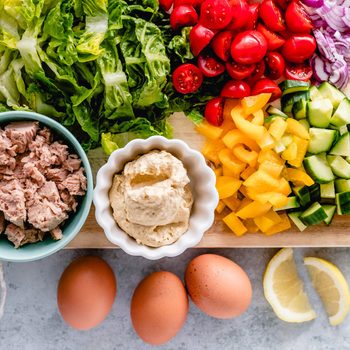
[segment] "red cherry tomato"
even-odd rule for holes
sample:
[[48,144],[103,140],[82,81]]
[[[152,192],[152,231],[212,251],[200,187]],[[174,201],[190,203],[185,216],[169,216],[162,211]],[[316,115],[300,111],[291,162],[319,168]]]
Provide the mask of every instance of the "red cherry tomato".
[[258,24],[257,29],[265,38],[267,42],[268,49],[269,51],[273,51],[277,49],[282,46],[285,42],[285,39],[284,39],[275,33],[271,31],[262,24]]
[[266,65],[264,59],[256,64],[255,68],[252,74],[246,79],[244,80],[251,86],[253,86],[264,74],[266,69]]
[[269,78],[273,80],[276,80],[280,78],[284,74],[285,68],[285,61],[283,57],[280,53],[276,52],[268,52],[266,56],[265,55],[265,60],[267,67],[265,75]]
[[200,17],[200,23],[204,26],[210,29],[221,29],[227,26],[231,22],[232,16],[232,11],[229,2],[226,0],[206,0],[201,4]]
[[170,23],[173,30],[176,30],[185,26],[191,26],[195,25],[198,21],[198,15],[194,8],[192,6],[188,5],[180,5],[182,6],[175,7],[170,16]]
[[250,96],[251,91],[250,87],[246,82],[242,81],[237,81],[233,80],[227,82],[222,89],[220,95],[221,97],[230,98],[241,98],[245,97]]
[[316,49],[316,41],[314,37],[308,34],[296,34],[287,39],[282,48],[282,54],[287,61],[294,63],[301,63],[312,56]]
[[218,57],[224,61],[228,61],[230,54],[230,50],[231,44],[233,37],[233,35],[231,31],[222,31],[216,35],[212,41],[211,46],[214,52]]
[[252,89],[251,93],[253,94],[251,95],[257,95],[263,93],[270,93],[272,94],[270,100],[271,101],[273,101],[281,97],[282,93],[281,89],[280,89],[276,83],[269,79],[265,78],[263,78],[256,82],[256,83]]
[[229,0],[230,5],[232,10],[232,18],[230,23],[226,29],[233,30],[241,29],[245,24],[248,20],[249,16],[249,7],[246,0]]
[[221,74],[225,71],[225,67],[223,63],[219,62],[218,60],[211,56],[206,54],[199,54],[197,62],[199,70],[200,69],[204,76],[209,77],[213,77],[217,76]]
[[221,97],[215,97],[207,103],[205,108],[204,115],[205,119],[211,124],[215,126],[219,126],[223,123],[223,119],[224,99]]
[[187,63],[177,67],[173,73],[172,77],[174,88],[179,92],[183,94],[193,93],[199,89],[203,81],[203,77],[202,73],[199,68],[192,64]]
[[208,45],[214,36],[215,32],[203,26],[199,23],[193,27],[190,32],[189,39],[192,53],[196,56]]
[[309,17],[305,9],[303,4],[299,1],[294,1],[289,4],[285,13],[285,20],[289,31],[293,33],[309,33],[313,26]]
[[234,39],[231,46],[231,55],[234,61],[238,63],[245,64],[250,64],[258,62],[262,60],[266,53],[267,49],[267,42],[264,36],[258,31],[251,30],[239,33]]
[[245,65],[240,64],[233,62],[227,62],[226,65],[226,70],[227,72],[233,79],[238,80],[242,80],[250,76],[255,70],[256,66],[255,64]]
[[277,6],[273,0],[265,0],[261,3],[259,13],[262,20],[269,29],[276,32],[283,31],[286,29],[280,8]]
[[196,8],[197,7],[201,5],[201,3],[205,0],[175,0],[174,3],[174,8],[181,5],[190,5]]
[[311,79],[313,72],[312,68],[307,64],[304,63],[300,64],[288,64],[285,70],[285,75],[287,79],[306,81],[307,81]]
[[287,8],[288,4],[291,0],[275,0],[276,4],[281,8],[284,10]]
[[174,2],[174,0],[159,0],[159,4],[161,8],[165,11],[169,11]]
[[259,10],[260,4],[258,3],[254,3],[256,4],[251,4],[248,9],[249,11],[249,15],[247,20],[245,24],[245,29],[247,30],[251,30],[256,29],[257,22],[258,20]]

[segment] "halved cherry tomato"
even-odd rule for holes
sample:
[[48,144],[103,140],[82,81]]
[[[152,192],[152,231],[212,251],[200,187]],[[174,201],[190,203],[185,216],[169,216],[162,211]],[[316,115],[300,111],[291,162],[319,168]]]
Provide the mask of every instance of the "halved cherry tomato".
[[214,36],[215,32],[205,27],[199,23],[196,25],[191,29],[189,37],[191,49],[192,53],[196,56],[208,45]]
[[260,32],[251,30],[239,33],[233,40],[231,47],[231,55],[234,61],[238,63],[245,64],[250,64],[258,62],[262,60],[266,53],[267,49],[267,42],[264,36]]
[[279,7],[283,9],[284,11],[287,8],[288,4],[291,0],[275,0],[275,1]]
[[218,57],[224,61],[228,61],[230,54],[230,50],[231,44],[233,37],[233,35],[231,31],[222,31],[216,35],[212,41],[211,46],[214,52]]
[[276,83],[269,79],[265,78],[263,78],[256,82],[256,83],[252,89],[251,93],[253,94],[251,95],[257,95],[263,93],[271,93],[272,95],[269,101],[273,101],[281,97],[282,93],[281,89],[279,87]]
[[218,60],[211,56],[206,54],[199,54],[197,62],[199,70],[200,69],[204,76],[209,77],[213,77],[217,76],[221,74],[225,71],[225,67],[223,63],[219,62]]
[[245,24],[248,20],[249,16],[249,8],[248,4],[246,0],[229,0],[230,5],[232,10],[232,18],[230,23],[226,29],[233,30],[241,29]]
[[287,79],[306,81],[307,81],[311,79],[313,72],[311,66],[305,63],[301,63],[303,64],[288,64],[285,70],[285,75]]
[[275,33],[271,31],[262,24],[258,24],[257,29],[265,38],[267,42],[268,49],[269,51],[273,51],[277,49],[282,46],[285,42],[285,38],[284,40],[282,37]]
[[250,96],[251,91],[250,87],[247,83],[243,81],[239,81],[231,80],[226,83],[222,89],[220,95],[221,97],[230,98],[241,98],[245,97]]
[[221,97],[216,97],[212,99],[206,104],[204,115],[205,119],[211,124],[215,126],[220,126],[223,122],[224,118],[223,120],[224,99]]
[[309,17],[305,9],[303,4],[299,1],[294,1],[289,4],[285,13],[285,20],[289,31],[295,33],[309,33],[313,26]]
[[226,65],[226,70],[229,75],[234,79],[238,80],[242,80],[250,76],[254,71],[256,66],[255,64],[245,65],[240,64],[233,62],[227,62]]
[[203,77],[202,73],[199,68],[192,64],[187,63],[177,67],[173,73],[172,77],[174,88],[179,92],[183,94],[193,93],[199,89],[203,81]]
[[252,86],[264,75],[266,68],[265,62],[266,61],[262,60],[256,64],[253,73],[246,79],[244,80],[251,86]]
[[190,5],[196,8],[197,7],[201,5],[201,3],[205,0],[175,0],[174,3],[174,8],[181,5]]
[[161,8],[165,11],[169,11],[174,2],[174,0],[159,0],[159,4]]
[[256,29],[257,22],[258,20],[259,10],[260,4],[258,3],[254,3],[256,4],[251,4],[248,9],[249,11],[249,15],[244,27],[245,27],[246,30],[251,30]]
[[284,74],[285,68],[285,61],[283,57],[280,53],[276,52],[268,52],[266,56],[265,55],[265,60],[267,67],[265,75],[269,78],[273,80],[277,80],[278,79]]
[[277,6],[273,0],[265,0],[261,3],[259,13],[262,20],[269,29],[276,32],[283,31],[286,29],[280,8]]
[[308,34],[295,34],[290,37],[285,43],[282,48],[282,54],[287,61],[294,63],[301,63],[312,56],[316,49],[316,41],[314,37]]
[[172,12],[170,16],[170,23],[173,30],[176,30],[185,26],[191,26],[195,25],[198,21],[198,15],[196,11],[192,6],[188,5],[180,5],[182,6],[175,7]]
[[204,26],[210,29],[221,29],[227,26],[231,21],[232,17],[232,13],[230,5],[227,0],[206,0],[201,4],[200,15],[200,23]]

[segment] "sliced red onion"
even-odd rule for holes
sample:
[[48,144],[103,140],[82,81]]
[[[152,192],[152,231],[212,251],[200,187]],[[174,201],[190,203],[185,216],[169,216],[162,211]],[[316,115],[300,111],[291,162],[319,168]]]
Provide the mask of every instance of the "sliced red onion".
[[318,8],[323,6],[324,4],[324,0],[302,0],[305,5],[313,8]]
[[329,75],[326,71],[325,68],[325,64],[323,60],[319,57],[316,55],[314,55],[311,59],[311,66],[312,64],[314,78],[320,82],[325,81],[326,81],[329,79]]

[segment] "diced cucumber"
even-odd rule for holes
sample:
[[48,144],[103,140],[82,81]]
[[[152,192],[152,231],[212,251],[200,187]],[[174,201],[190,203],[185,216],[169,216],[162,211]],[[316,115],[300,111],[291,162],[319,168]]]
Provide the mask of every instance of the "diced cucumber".
[[318,91],[323,98],[328,99],[330,100],[335,110],[337,108],[340,103],[345,97],[345,95],[335,87],[329,83],[328,82],[324,82],[319,86]]
[[309,131],[310,139],[308,148],[308,152],[314,154],[316,154],[328,151],[332,146],[333,143],[336,139],[337,135],[337,131],[335,130],[328,129],[314,128],[313,127],[309,129]]
[[314,101],[314,100],[323,99],[322,95],[319,92],[316,86],[311,86],[309,90],[310,95],[310,99]]
[[337,155],[341,156],[350,157],[350,136],[349,132],[346,132],[339,138],[329,153],[333,155]]
[[294,187],[293,190],[294,194],[295,194],[301,206],[305,206],[309,204],[311,202],[311,198],[310,193],[308,186],[303,186],[299,187]]
[[316,183],[308,187],[310,195],[310,198],[311,202],[319,201],[321,199],[320,192],[320,184]]
[[333,106],[330,100],[328,99],[323,99],[325,100],[308,101],[307,104],[307,115],[310,125],[321,128],[326,128],[329,126],[333,110]]
[[293,104],[292,111],[294,118],[298,120],[306,118],[307,105],[307,101],[303,99],[301,99]]
[[317,202],[315,202],[307,209],[300,215],[300,220],[307,226],[319,224],[320,223],[327,219],[327,215],[325,211],[321,205]]
[[281,207],[274,207],[275,212],[276,211],[292,209],[299,208],[300,206],[299,202],[296,196],[290,196],[292,197],[288,197],[288,203]]
[[330,122],[333,125],[338,126],[342,126],[350,123],[350,100],[346,98],[344,98],[340,103],[336,110],[332,116]]
[[348,132],[348,128],[347,125],[343,125],[339,127],[338,126],[330,125],[329,127],[334,130],[337,130],[338,131],[340,136]]
[[298,101],[302,99],[307,100],[311,99],[310,98],[309,93],[308,91],[300,91],[302,92],[297,92],[295,93],[282,96],[281,100],[281,104],[282,110],[284,113],[291,113],[293,105]]
[[308,132],[308,129],[309,131],[310,125],[307,119],[301,119],[300,121],[299,119],[299,124],[303,125]]
[[283,93],[283,95],[286,95],[292,93],[309,90],[310,86],[310,84],[311,83],[302,81],[294,80],[285,80],[279,84],[279,86]]
[[271,105],[270,104],[266,110],[267,113],[271,115],[277,115],[285,119],[289,117],[279,109]]
[[327,218],[324,220],[325,224],[330,225],[332,221],[336,211],[336,206],[334,205],[322,205],[323,208],[327,215]]
[[307,227],[300,219],[300,215],[303,213],[299,211],[297,212],[292,212],[288,213],[288,215],[290,219],[301,232],[305,230]]
[[350,192],[350,180],[348,179],[336,179],[335,182],[335,188],[337,193],[346,192]]
[[317,182],[321,184],[322,183],[327,183],[334,180],[335,178],[333,173],[329,165],[328,164],[324,154],[318,154],[320,155],[315,155],[309,156],[304,159],[304,165],[306,170],[311,177]]
[[335,185],[334,181],[331,181],[331,182],[323,184],[320,185],[320,195],[322,199],[334,199],[335,197]]
[[333,174],[341,178],[348,179],[350,179],[350,165],[345,159],[340,156],[328,155],[327,160],[332,170]]
[[337,214],[340,215],[350,214],[350,192],[340,192],[342,193],[337,193],[336,196]]

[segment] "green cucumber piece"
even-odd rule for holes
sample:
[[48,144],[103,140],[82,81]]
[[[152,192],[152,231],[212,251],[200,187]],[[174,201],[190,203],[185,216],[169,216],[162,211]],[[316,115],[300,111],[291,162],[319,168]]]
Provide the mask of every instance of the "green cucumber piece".
[[289,118],[287,117],[289,116],[284,113],[279,109],[271,105],[270,104],[266,110],[267,113],[271,115],[276,115],[281,117],[285,119]]
[[332,116],[330,122],[332,125],[339,126],[337,127],[346,125],[350,123],[350,101],[348,98],[344,98],[340,103],[336,110]]
[[325,100],[308,101],[307,104],[307,117],[309,121],[310,125],[321,128],[326,128],[329,126],[333,110],[333,106],[330,100],[328,99],[323,99]]
[[310,198],[311,202],[319,201],[321,199],[320,192],[320,184],[316,183],[308,187],[309,192],[310,194]]
[[340,136],[340,137],[335,144],[331,149],[329,153],[333,155],[345,156],[346,157],[350,156],[350,136],[349,132],[347,132]]
[[316,86],[311,86],[309,90],[310,95],[310,99],[313,101],[316,100],[323,99],[322,95],[319,92]]
[[345,97],[345,95],[339,90],[328,82],[324,82],[319,86],[318,90],[319,94],[325,99],[329,99],[331,102],[335,110],[339,105],[340,103]]
[[334,199],[335,197],[335,182],[333,181],[328,182],[330,183],[320,184],[320,195],[322,199]]
[[309,141],[308,152],[312,154],[317,154],[328,151],[332,146],[332,145],[336,139],[337,135],[337,131],[336,130],[316,128],[311,127],[309,130],[310,139]]
[[333,174],[341,178],[348,179],[350,179],[350,165],[345,159],[340,156],[327,155],[327,160],[332,170]]
[[290,219],[301,232],[305,230],[307,227],[300,219],[300,215],[303,213],[299,211],[297,212],[292,212],[288,213],[288,215]]
[[350,192],[350,180],[348,179],[336,179],[335,182],[335,189],[337,193],[346,192]]
[[332,221],[336,211],[336,205],[322,205],[323,208],[327,215],[327,217],[328,218],[324,219],[325,224],[330,225]]
[[308,186],[301,186],[299,187],[295,187],[294,186],[293,191],[297,198],[301,206],[306,206],[311,202],[311,198],[310,193]]
[[284,113],[291,113],[292,111],[293,104],[302,99],[307,100],[309,100],[310,99],[309,92],[307,91],[300,91],[302,92],[297,92],[295,93],[282,96],[281,100],[281,104],[282,110]]
[[301,119],[300,121],[299,119],[299,124],[303,125],[307,131],[310,129],[310,125],[307,119]]
[[265,125],[270,124],[273,120],[277,118],[281,118],[281,116],[276,114],[272,114],[272,115],[267,116],[264,121],[264,123]]
[[292,111],[294,118],[298,120],[306,118],[307,106],[307,101],[303,99],[301,99],[293,104]]
[[333,173],[330,167],[327,162],[325,155],[322,152],[321,154],[309,156],[304,159],[304,165],[307,172],[315,181],[321,184],[323,183],[327,183],[334,180],[335,178]]
[[292,197],[288,197],[288,203],[281,207],[274,207],[274,210],[277,211],[292,209],[299,208],[300,206],[300,204],[296,196],[290,196]]
[[336,196],[337,213],[339,215],[343,215],[350,214],[350,192],[349,191],[345,192],[337,193]]
[[317,202],[315,202],[300,215],[300,220],[307,226],[319,224],[320,223],[327,219],[327,215],[325,211],[321,205]]
[[285,95],[297,92],[310,90],[309,89],[310,87],[310,83],[308,82],[301,81],[295,80],[285,80],[279,84],[279,86],[283,93],[283,95]]

